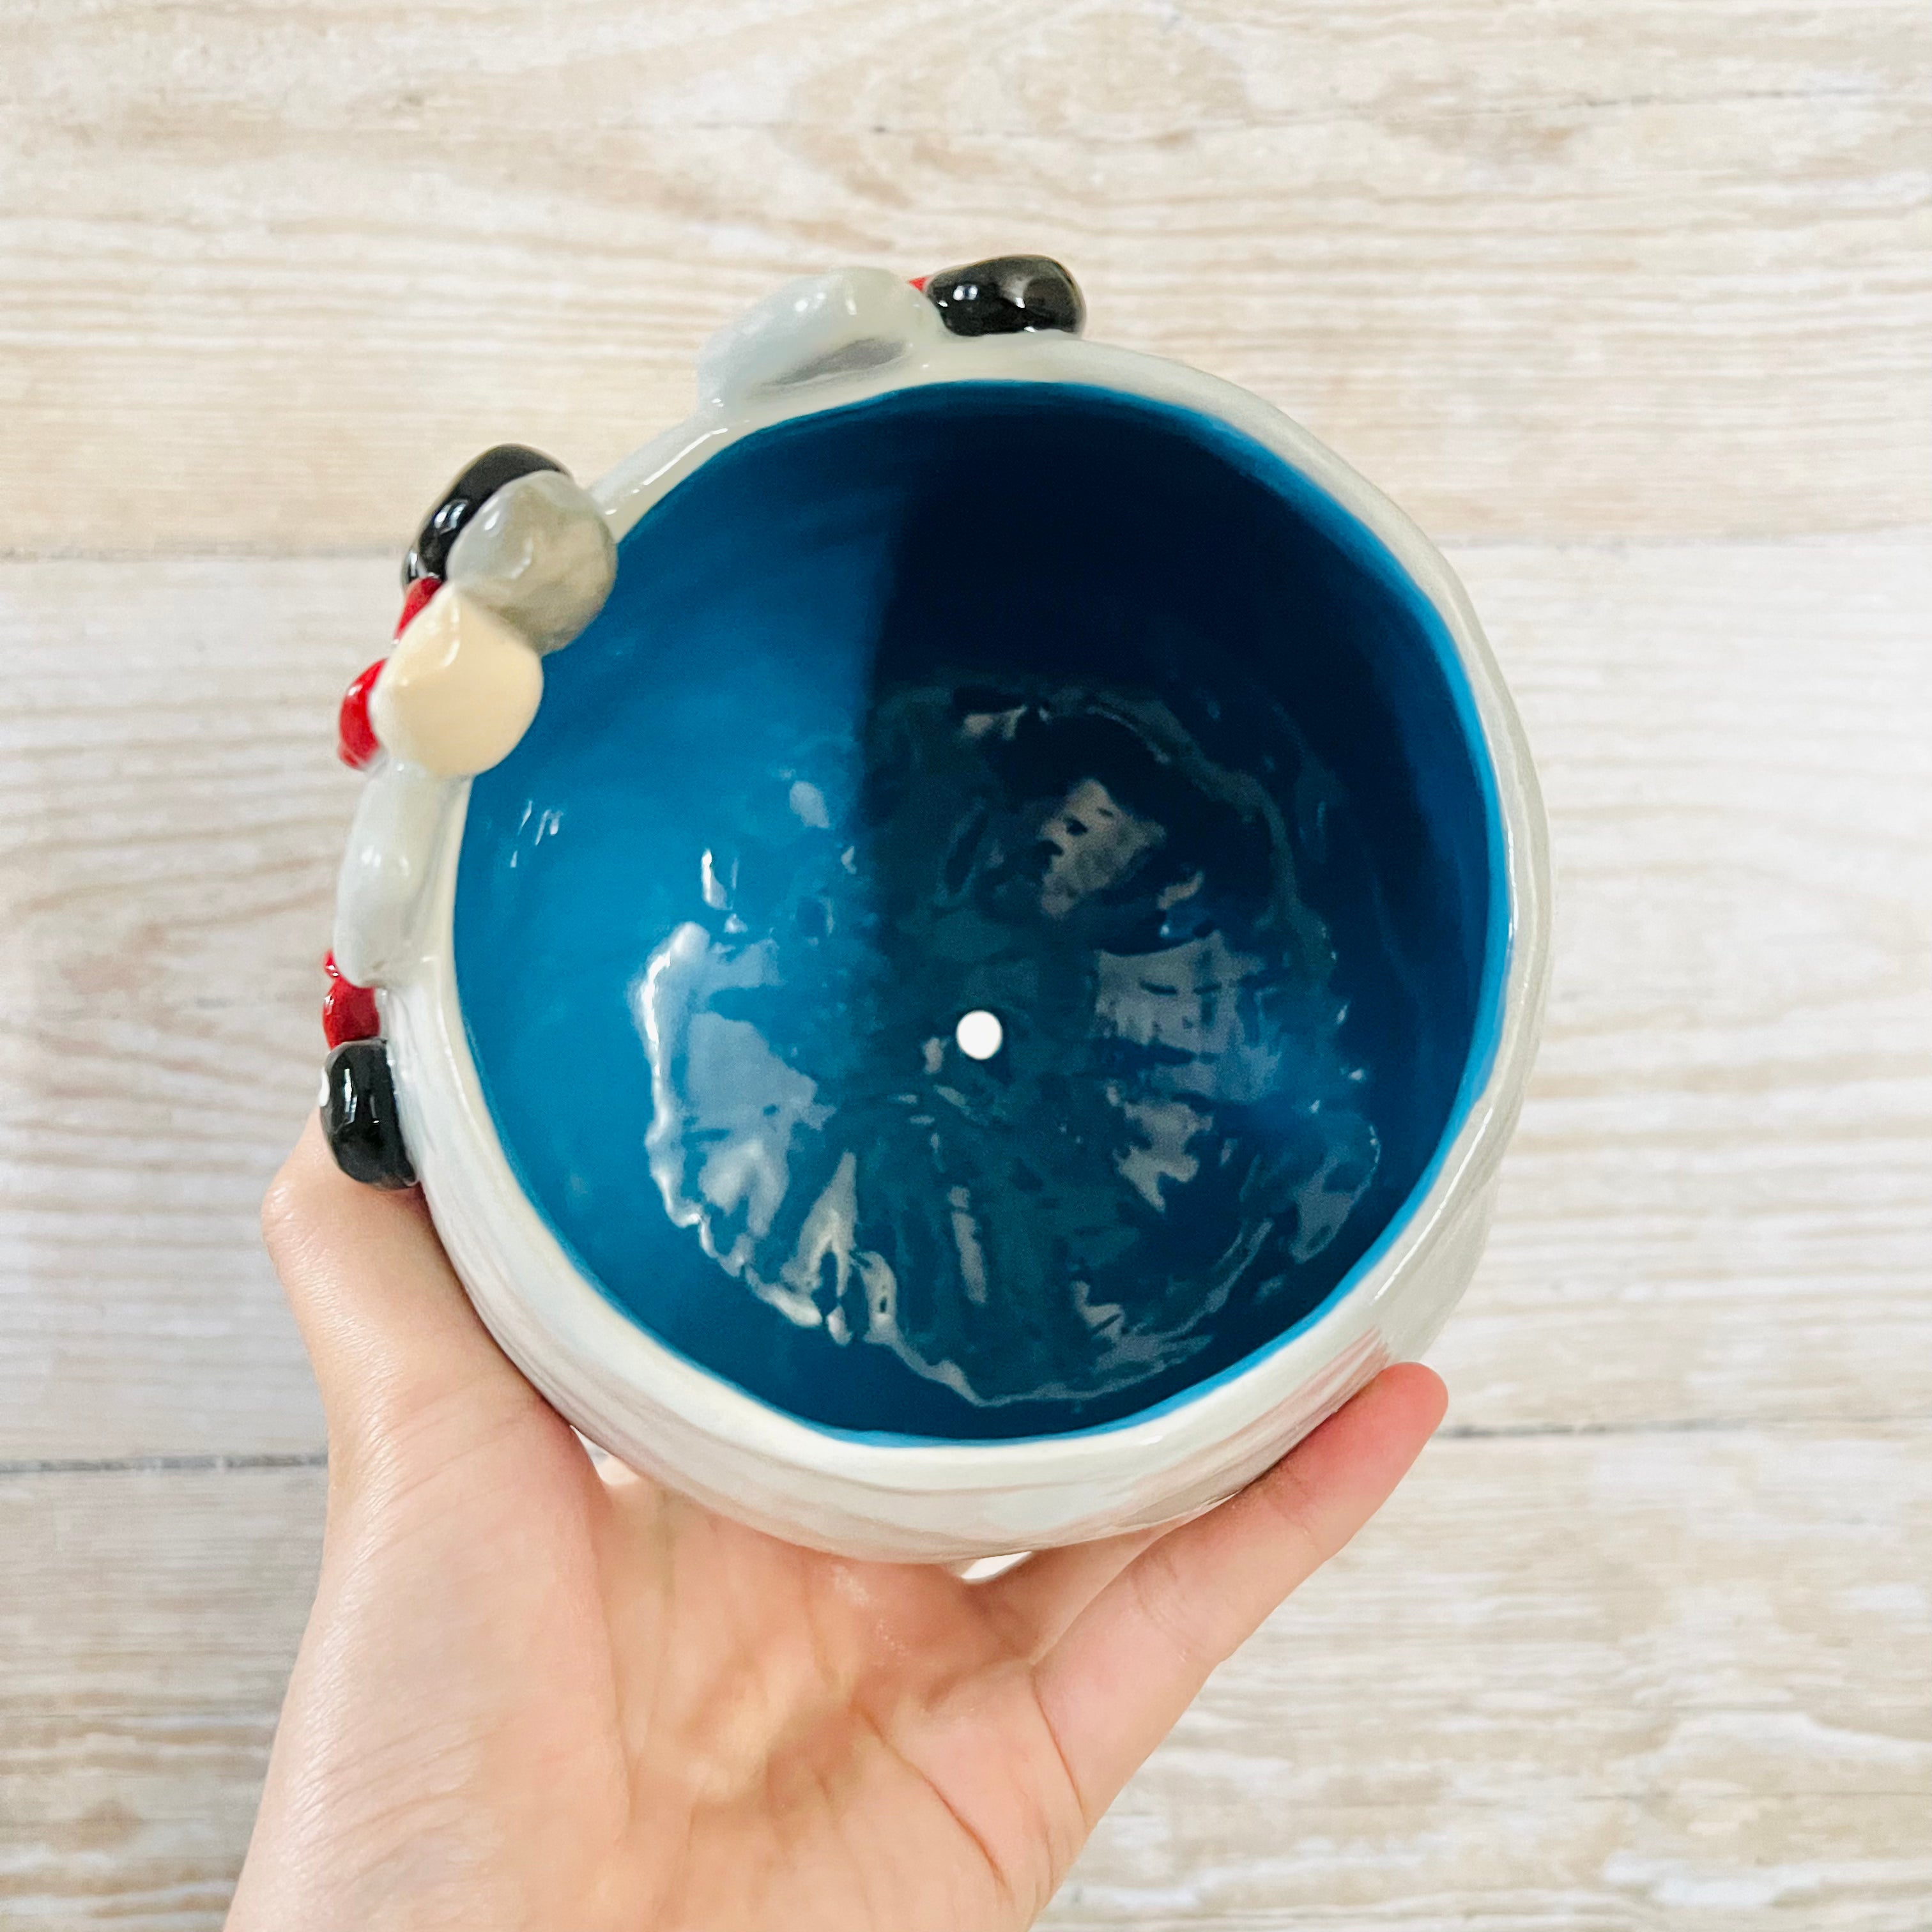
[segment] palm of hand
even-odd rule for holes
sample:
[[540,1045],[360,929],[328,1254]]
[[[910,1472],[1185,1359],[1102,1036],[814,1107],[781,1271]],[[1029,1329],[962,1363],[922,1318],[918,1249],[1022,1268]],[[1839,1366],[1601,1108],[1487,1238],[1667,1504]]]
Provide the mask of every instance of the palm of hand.
[[992,1932],[1032,1922],[1114,1793],[1225,1654],[1379,1504],[1440,1418],[1440,1387],[1424,1370],[1392,1371],[1243,1497],[1180,1530],[1049,1553],[986,1585],[918,1566],[862,1564],[810,1552],[744,1528],[613,1466],[601,1474],[571,1432],[501,1356],[469,1310],[418,1204],[360,1191],[336,1175],[310,1134],[270,1198],[270,1238],[321,1380],[332,1433],[330,1518],[316,1604],[291,1685],[231,1928],[557,1928],[560,1932]]

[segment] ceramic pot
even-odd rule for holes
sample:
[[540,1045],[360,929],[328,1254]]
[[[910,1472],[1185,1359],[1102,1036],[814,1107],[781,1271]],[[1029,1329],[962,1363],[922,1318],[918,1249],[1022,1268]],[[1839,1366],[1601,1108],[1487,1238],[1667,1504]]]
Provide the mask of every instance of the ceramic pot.
[[1245,1484],[1387,1364],[1423,1350],[1472,1276],[1536,1043],[1549,962],[1545,824],[1522,734],[1467,598],[1440,554],[1381,494],[1267,403],[1197,370],[1082,340],[1078,293],[1055,265],[1016,257],[914,284],[862,269],[791,284],[707,348],[696,413],[584,493],[533,452],[494,452],[453,487],[412,550],[405,628],[344,711],[344,753],[369,770],[338,895],[327,1111],[339,1159],[369,1180],[420,1182],[458,1271],[505,1350],[576,1427],[631,1465],[764,1530],[859,1557],[955,1561],[1102,1536],[1195,1513]]

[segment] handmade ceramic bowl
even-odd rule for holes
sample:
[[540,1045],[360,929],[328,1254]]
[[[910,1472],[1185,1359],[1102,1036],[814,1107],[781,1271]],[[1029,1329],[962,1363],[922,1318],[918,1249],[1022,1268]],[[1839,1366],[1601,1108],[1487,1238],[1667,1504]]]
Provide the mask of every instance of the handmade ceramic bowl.
[[705,1502],[778,1534],[860,1556],[956,1560],[1112,1534],[1198,1511],[1249,1480],[1388,1363],[1420,1351],[1471,1277],[1535,1043],[1548,957],[1544,821],[1521,731],[1466,598],[1442,559],[1403,514],[1300,428],[1248,393],[1190,369],[1081,340],[1079,296],[1054,264],[1015,257],[916,284],[853,270],[790,285],[706,351],[698,413],[584,493],[530,451],[495,452],[458,482],[418,538],[400,641],[344,710],[345,754],[370,769],[338,899],[326,1112],[340,1160],[369,1180],[421,1182],[458,1273],[505,1350],[587,1437]]

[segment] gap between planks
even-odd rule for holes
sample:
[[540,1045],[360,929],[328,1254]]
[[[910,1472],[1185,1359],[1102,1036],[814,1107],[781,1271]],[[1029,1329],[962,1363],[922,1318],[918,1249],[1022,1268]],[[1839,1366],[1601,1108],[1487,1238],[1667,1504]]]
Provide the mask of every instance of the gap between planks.
[[[1497,1426],[1444,1424],[1433,1439],[1447,1442],[1496,1442],[1626,1438],[1677,1436],[1776,1436],[1918,1427],[1932,1424],[1932,1414],[1906,1412],[1893,1414],[1847,1414],[1780,1420],[1740,1418],[1678,1418],[1617,1422],[1538,1423]],[[31,1477],[184,1472],[215,1474],[327,1467],[328,1451],[319,1448],[309,1451],[219,1453],[0,1460],[0,1480]]]

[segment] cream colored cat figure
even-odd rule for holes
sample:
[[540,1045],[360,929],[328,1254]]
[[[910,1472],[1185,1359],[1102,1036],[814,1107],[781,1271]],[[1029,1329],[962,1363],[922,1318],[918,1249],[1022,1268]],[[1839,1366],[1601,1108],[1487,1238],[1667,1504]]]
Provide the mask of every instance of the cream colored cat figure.
[[1388,501],[1269,404],[1198,371],[1083,340],[1084,302],[1058,263],[1014,256],[922,279],[853,268],[793,282],[714,339],[700,361],[697,412],[586,491],[533,450],[492,450],[456,481],[410,550],[400,634],[344,700],[343,752],[368,774],[338,893],[323,1113],[339,1162],[374,1185],[420,1184],[475,1305],[511,1356],[573,1424],[623,1460],[762,1529],[855,1556],[951,1561],[1100,1536],[1194,1512],[1246,1483],[1387,1363],[1425,1348],[1474,1270],[1538,1034],[1549,961],[1544,823],[1521,730],[1466,596],[1439,554]]

